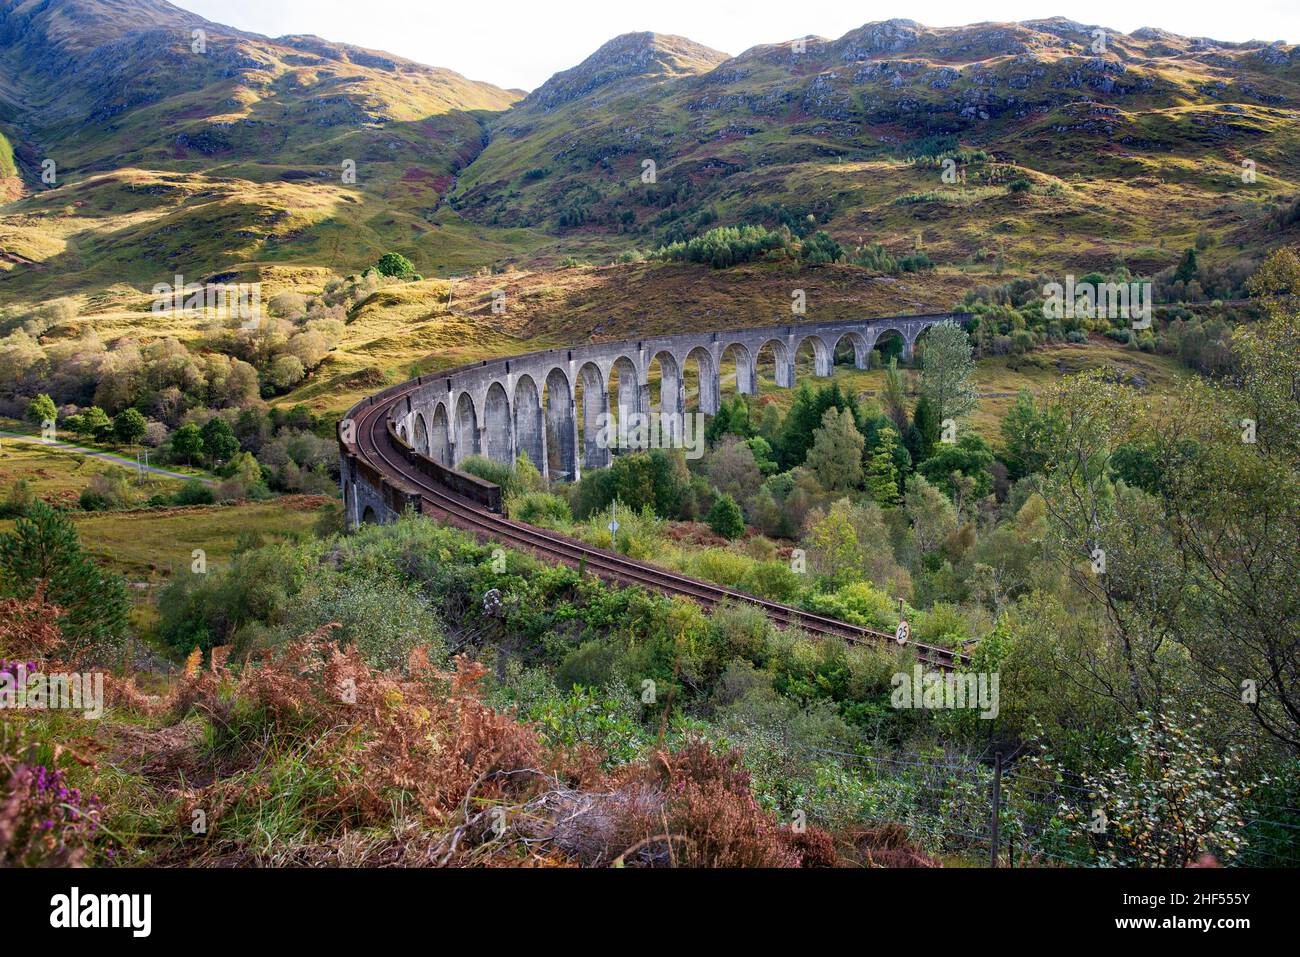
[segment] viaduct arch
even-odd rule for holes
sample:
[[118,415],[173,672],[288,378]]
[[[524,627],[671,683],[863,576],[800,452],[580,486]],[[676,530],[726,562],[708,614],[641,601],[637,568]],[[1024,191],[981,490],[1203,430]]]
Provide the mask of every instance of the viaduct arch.
[[[682,412],[691,406],[685,388],[687,367],[697,370],[699,411],[712,415],[719,408],[723,360],[735,366],[735,391],[744,395],[757,393],[759,356],[774,358],[777,385],[788,389],[796,385],[796,357],[812,348],[814,376],[831,376],[835,354],[842,344],[851,345],[856,368],[865,368],[878,337],[892,331],[902,337],[908,357],[923,331],[946,320],[962,322],[966,314],[946,313],[830,322],[808,322],[599,342],[490,360],[420,377],[368,398],[363,404],[392,399],[389,417],[395,431],[414,452],[452,470],[469,455],[482,455],[507,464],[523,452],[548,479],[570,481],[580,478],[582,471],[609,465],[610,451],[597,439],[597,423],[606,415],[621,416],[636,412]],[[367,477],[348,465],[349,449],[341,434],[342,479],[347,525],[356,528],[370,509],[374,521],[396,518],[381,496],[366,488]],[[650,385],[652,366],[660,375],[659,400],[653,403]]]

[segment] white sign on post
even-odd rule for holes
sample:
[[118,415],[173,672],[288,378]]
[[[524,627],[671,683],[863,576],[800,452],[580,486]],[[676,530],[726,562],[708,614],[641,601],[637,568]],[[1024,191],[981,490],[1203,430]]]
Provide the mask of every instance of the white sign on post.
[[896,641],[901,645],[907,643],[910,637],[910,624],[905,620],[899,622],[896,632]]

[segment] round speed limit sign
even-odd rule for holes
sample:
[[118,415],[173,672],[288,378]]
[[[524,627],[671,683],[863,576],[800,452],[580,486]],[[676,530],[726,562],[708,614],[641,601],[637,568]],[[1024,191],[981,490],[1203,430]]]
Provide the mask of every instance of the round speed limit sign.
[[895,637],[897,642],[901,645],[907,643],[910,637],[910,625],[906,620],[900,622],[897,628]]

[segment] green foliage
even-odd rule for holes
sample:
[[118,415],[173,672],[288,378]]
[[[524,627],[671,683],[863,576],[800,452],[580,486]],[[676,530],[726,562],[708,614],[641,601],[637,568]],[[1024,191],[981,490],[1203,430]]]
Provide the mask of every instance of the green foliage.
[[555,528],[563,528],[572,522],[572,516],[569,504],[566,500],[558,495],[542,492],[531,492],[509,500],[509,512],[512,518],[521,522]]
[[845,584],[832,592],[808,593],[803,604],[808,610],[865,627],[893,631],[898,623],[897,604],[891,597],[867,582],[858,581]]
[[583,521],[594,513],[607,509],[615,499],[622,505],[635,512],[649,506],[656,514],[666,518],[677,517],[682,509],[689,484],[689,478],[683,455],[677,450],[653,449],[647,452],[639,452],[617,456],[611,467],[587,471],[569,495],[574,516]]
[[768,440],[761,436],[753,436],[746,441],[754,460],[756,466],[764,477],[769,477],[779,471],[780,467],[774,457],[774,450]]
[[803,588],[803,582],[800,576],[794,572],[788,563],[780,561],[763,561],[755,564],[747,573],[738,586],[743,590],[762,598],[785,603],[789,603],[795,600]]
[[718,410],[708,421],[705,428],[705,440],[710,444],[718,442],[726,435],[734,435],[745,439],[752,435],[749,406],[743,396],[737,395],[731,399],[721,402]]
[[918,400],[912,416],[912,422],[908,427],[904,437],[904,445],[913,464],[918,466],[932,455],[941,435],[941,424],[937,409],[929,396],[923,395]]
[[214,503],[215,497],[210,486],[197,480],[191,480],[186,482],[173,498],[174,505],[182,506],[209,505]]
[[25,479],[19,479],[9,489],[0,505],[0,519],[14,519],[25,513],[38,499],[29,482]]
[[477,454],[467,456],[457,465],[457,469],[502,487],[503,495],[508,495],[516,491],[513,480],[514,476],[512,467],[507,463],[498,462],[484,455]]
[[187,423],[176,430],[171,437],[171,452],[174,457],[192,464],[205,452],[203,436],[199,426],[193,423]]
[[64,427],[75,433],[93,438],[102,441],[106,441],[111,437],[113,430],[113,422],[100,406],[90,406],[78,413],[66,418],[64,422]]
[[841,411],[848,410],[857,422],[859,415],[856,399],[844,393],[837,381],[815,390],[805,381],[797,388],[790,410],[782,424],[777,450],[782,469],[791,469],[803,463],[814,440],[815,433],[821,426],[827,410],[833,408]]
[[603,695],[591,688],[574,687],[566,697],[548,699],[532,708],[527,715],[528,720],[535,723],[548,745],[575,748],[585,745],[595,748],[603,757],[604,767],[615,767],[637,758],[646,740],[638,722],[639,708],[629,693]]
[[800,246],[800,259],[809,264],[822,264],[840,262],[844,257],[844,252],[840,244],[824,231],[818,231],[812,236],[803,240]]
[[707,523],[716,534],[728,539],[735,539],[743,534],[746,527],[744,517],[738,504],[730,495],[723,494],[715,501],[706,518]]
[[[440,662],[445,656],[441,624],[429,599],[407,583],[386,578],[370,579],[329,574],[319,569],[284,610],[284,620],[272,634],[277,640],[288,640],[331,624],[337,625],[330,635],[345,647],[354,646],[373,667],[392,670],[404,667],[412,651],[417,647],[425,649],[431,661]],[[287,587],[291,579],[281,578]]]
[[25,414],[28,421],[39,427],[43,427],[45,423],[55,421],[57,417],[57,408],[49,395],[42,393],[33,398],[26,408]]
[[[852,412],[829,407],[824,414],[819,428],[814,433],[812,446],[807,453],[806,465],[815,474],[820,485],[829,492],[843,492],[859,487],[863,479],[862,458],[865,441],[855,425]],[[883,454],[892,455],[891,451],[885,450]]]
[[83,655],[100,664],[112,660],[124,638],[130,604],[122,578],[100,570],[83,550],[74,525],[65,515],[37,500],[16,520],[13,530],[0,536],[0,595],[28,598],[43,586],[46,601],[62,609],[57,622],[73,659]]
[[613,645],[603,640],[591,640],[585,642],[565,656],[556,669],[556,682],[559,688],[566,690],[577,688],[604,688],[613,681],[616,667],[620,660],[618,649]]
[[890,507],[899,503],[901,478],[897,464],[897,460],[901,446],[896,432],[889,425],[880,430],[878,443],[871,455],[866,471],[866,483],[868,491],[876,502],[883,507]]
[[825,513],[817,511],[810,515],[803,542],[810,553],[817,571],[834,583],[857,580],[862,577],[860,545],[852,521],[848,499],[840,499]]
[[1185,283],[1190,283],[1197,278],[1199,271],[1197,252],[1194,247],[1188,247],[1174,274],[1175,280]]
[[[305,550],[281,543],[237,554],[228,565],[200,570],[189,567],[179,570],[160,594],[158,633],[163,642],[182,655],[197,647],[206,650],[220,645],[235,644],[243,651],[251,650],[249,645],[265,640],[268,630],[284,622],[305,581],[310,557]],[[249,625],[263,626],[243,631]]]
[[979,497],[987,496],[992,491],[992,477],[990,469],[994,461],[994,455],[984,440],[974,432],[967,431],[963,433],[956,443],[942,443],[937,446],[933,456],[923,463],[919,470],[933,485],[948,492],[956,500],[964,496],[959,486],[954,484],[954,475],[970,480],[973,484],[969,494]]
[[907,482],[904,509],[911,525],[914,545],[918,553],[922,558],[938,550],[957,527],[957,516],[948,498],[925,478],[922,473],[910,477]]
[[[1220,753],[1206,741],[1203,732],[1211,718],[1206,712],[1195,715],[1190,723],[1171,713],[1141,713],[1127,735],[1125,757],[1117,764],[1104,763],[1102,770],[1084,776],[1083,789],[1092,796],[1085,808],[1072,801],[1062,802],[1060,815],[1075,826],[1074,839],[1110,867],[1186,867],[1197,862],[1202,855],[1210,854],[1223,864],[1232,863],[1245,846],[1239,749],[1233,746]],[[1050,754],[1038,762],[1050,776],[1061,776]]]
[[200,431],[203,450],[215,466],[226,462],[239,452],[239,442],[228,423],[222,418],[215,416],[206,422]]
[[137,444],[145,435],[147,423],[143,415],[134,408],[126,408],[113,419],[113,433],[118,442],[128,446]]
[[653,254],[655,258],[708,264],[719,269],[774,255],[780,258],[788,258],[793,252],[793,242],[788,230],[770,230],[761,226],[744,225],[737,227],[718,227],[684,242],[676,242],[659,248]]
[[1161,470],[1156,458],[1156,449],[1151,443],[1132,442],[1117,446],[1110,460],[1110,467],[1115,477],[1134,487],[1140,488],[1151,494],[1159,494],[1161,486]]
[[409,280],[416,276],[415,268],[412,262],[404,256],[395,252],[388,252],[381,256],[374,267],[381,275],[404,280]]
[[1000,427],[1003,443],[1000,455],[1007,466],[1009,477],[1014,480],[1042,471],[1045,465],[1046,446],[1050,424],[1045,416],[1038,411],[1031,393],[1025,389],[1018,393],[1014,406],[1003,419]]
[[694,576],[728,587],[740,588],[756,566],[755,560],[739,552],[725,548],[712,547],[701,550],[694,555],[691,570]]
[[973,381],[974,367],[971,344],[967,335],[959,326],[949,320],[930,328],[926,335],[919,386],[923,394],[929,397],[935,407],[937,416],[941,423],[946,419],[958,420],[974,407],[977,396]]

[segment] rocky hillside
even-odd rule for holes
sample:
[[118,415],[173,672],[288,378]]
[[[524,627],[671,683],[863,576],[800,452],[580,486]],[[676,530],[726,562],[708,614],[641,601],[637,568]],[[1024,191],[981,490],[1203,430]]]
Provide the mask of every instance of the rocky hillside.
[[[252,262],[299,257],[347,266],[391,245],[412,244],[433,228],[445,192],[483,147],[486,118],[507,108],[519,94],[388,55],[302,35],[271,40],[216,25],[158,0],[62,0],[57,4],[2,0],[0,17],[0,132],[14,144],[28,198],[4,210],[0,240],[9,261],[41,263],[44,272],[89,271],[88,282],[102,281],[111,273],[136,281],[138,270],[86,253],[108,238],[128,265],[147,256],[147,270],[181,269],[192,275]],[[357,253],[323,256],[321,247],[342,246],[343,229]],[[22,280],[40,288],[45,276]],[[41,179],[52,168],[55,182]],[[0,178],[6,172],[0,147]]]
[[0,289],[20,302],[87,292],[135,293],[171,275],[260,274],[277,264],[347,272],[391,249],[405,253],[425,274],[446,275],[504,263],[546,267],[572,255],[595,263],[694,235],[714,225],[749,223],[828,231],[845,246],[881,242],[894,257],[920,249],[942,266],[1028,273],[1064,267],[1081,272],[1122,263],[1145,273],[1167,268],[1193,243],[1226,262],[1277,243],[1296,226],[1290,207],[1300,184],[1300,51],[1277,43],[1231,44],[1148,29],[1127,35],[1061,19],[934,29],[904,19],[870,24],[834,40],[813,37],[758,47],[732,57],[679,37],[642,33],[620,36],[525,97],[436,68],[309,36],[268,39],[213,24],[159,0],[0,0],[0,202]]
[[[708,223],[813,218],[844,241],[861,237],[908,243],[917,235],[942,254],[965,257],[993,244],[1030,253],[1074,225],[1092,243],[1112,239],[1133,254],[1167,233],[1174,211],[1188,227],[1220,228],[1237,243],[1260,239],[1269,209],[1223,203],[1225,193],[1256,200],[1292,191],[1300,165],[1300,51],[1277,43],[1230,44],[1147,29],[1126,35],[1060,19],[1030,22],[933,29],[905,19],[869,24],[836,40],[816,38],[758,47],[721,62],[701,56],[683,70],[660,69],[682,41],[647,34],[621,37],[496,120],[492,142],[460,182],[453,202],[463,214],[479,222],[544,228],[562,235],[629,234],[647,243],[689,235]],[[1254,164],[1254,191],[1239,190],[1245,160]],[[944,155],[959,159],[953,183],[942,178]],[[656,164],[657,183],[641,182],[646,159]],[[1018,178],[1031,187],[1010,198],[1006,186]],[[972,161],[956,153],[960,147],[989,153]],[[627,71],[641,62],[647,65],[632,83]]]

